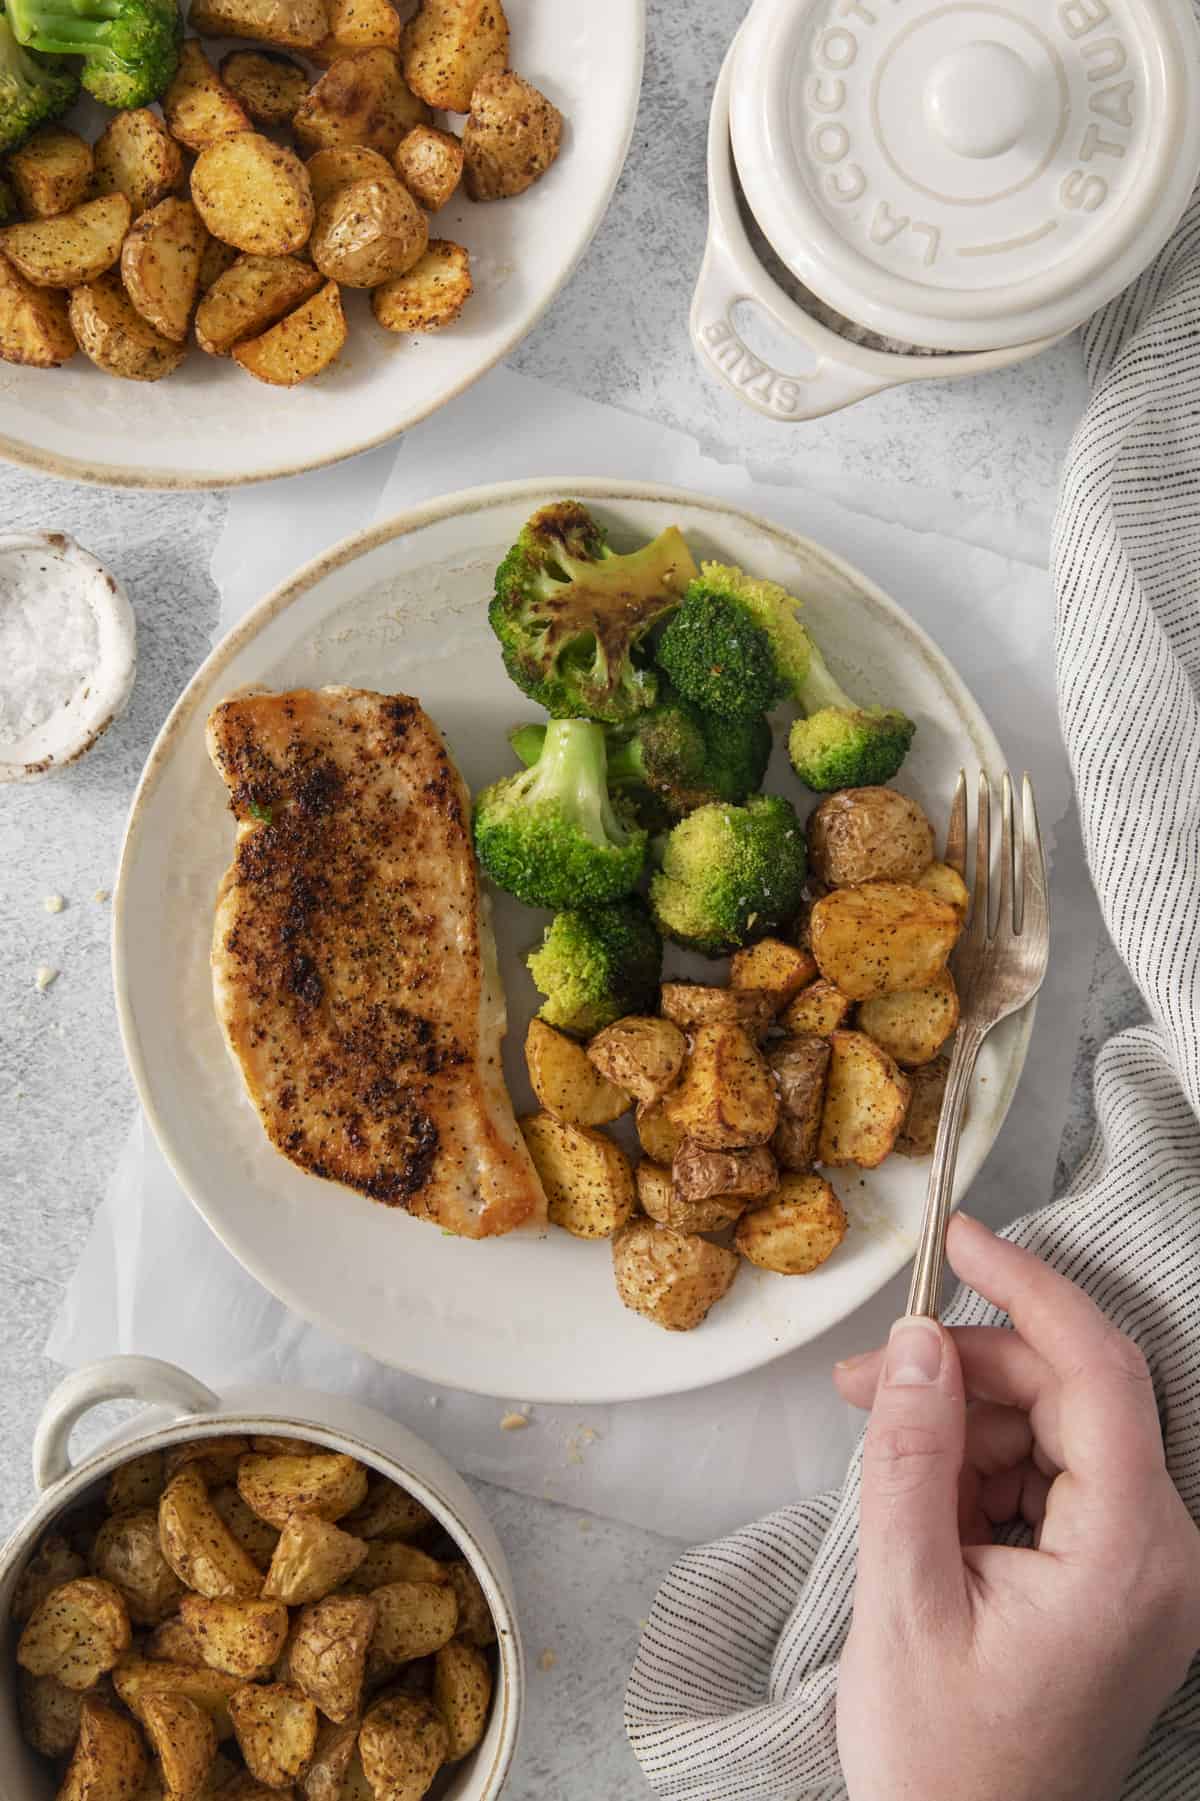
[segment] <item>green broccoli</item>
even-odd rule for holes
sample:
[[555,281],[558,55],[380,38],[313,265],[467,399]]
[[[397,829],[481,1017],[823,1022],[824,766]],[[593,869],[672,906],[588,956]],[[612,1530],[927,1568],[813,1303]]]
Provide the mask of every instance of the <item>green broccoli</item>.
[[[0,12],[0,152],[17,148],[38,126],[57,119],[73,105],[79,93],[79,79],[70,65],[46,63],[25,51],[17,41],[8,16]],[[5,219],[15,215],[15,203],[6,180]]]
[[177,70],[183,25],[176,0],[4,0],[18,42],[44,54],[83,57],[82,84],[100,102],[117,109],[142,107],[161,96]]
[[601,903],[619,899],[635,887],[645,862],[646,836],[609,797],[604,731],[598,724],[573,719],[550,722],[541,755],[533,767],[491,785],[478,796],[475,809],[475,846],[481,865],[496,884],[526,904],[554,908]]
[[541,946],[529,954],[527,965],[536,985],[545,998],[538,1017],[560,1029],[586,1038],[624,1015],[652,1012],[656,1008],[662,961],[662,943],[644,903],[635,896],[612,905],[581,908],[558,913],[547,929]]
[[726,718],[750,718],[766,713],[779,699],[796,692],[808,662],[808,634],[795,616],[797,603],[779,584],[749,577],[736,568],[705,562],[699,577],[688,586],[682,605],[660,638],[656,659],[681,691],[697,705]]
[[917,726],[899,710],[858,707],[833,679],[816,644],[811,642],[810,657],[798,698],[807,716],[794,722],[789,735],[788,753],[796,773],[808,787],[820,793],[846,788],[884,785],[896,775],[908,754]]
[[696,574],[696,566],[678,529],[671,528],[637,552],[617,556],[606,544],[603,531],[579,502],[564,501],[543,509],[529,520],[498,570],[489,619],[513,682],[555,717],[584,717],[620,724],[655,702],[659,682],[642,650],[652,629],[674,610],[686,585]]
[[650,899],[655,921],[664,934],[684,946],[715,958],[778,930],[800,910],[807,867],[804,832],[789,801],[777,796],[758,796],[741,808],[721,803],[697,809],[673,829],[662,848],[661,869],[652,877]]

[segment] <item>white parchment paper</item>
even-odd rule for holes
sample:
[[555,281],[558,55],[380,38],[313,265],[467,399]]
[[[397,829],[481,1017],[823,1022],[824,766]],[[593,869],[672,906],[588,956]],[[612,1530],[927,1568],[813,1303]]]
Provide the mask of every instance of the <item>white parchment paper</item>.
[[[821,483],[756,483],[745,471],[713,461],[683,434],[500,369],[407,439],[332,470],[235,493],[213,561],[224,632],[264,593],[338,539],[439,494],[498,479],[597,476],[675,484],[745,507],[824,542],[877,580],[932,634],[982,702],[1014,768],[1034,774],[1051,860],[1055,930],[1050,969],[1024,1077],[1007,1123],[969,1198],[972,1211],[996,1226],[1049,1197],[1100,919],[1085,866],[1057,720],[1052,651],[1053,599],[1044,557],[1049,523],[963,512],[953,497],[878,488],[832,500]],[[696,1394],[600,1409],[533,1408],[525,1429],[501,1430],[502,1405],[399,1375],[329,1339],[277,1303],[226,1252],[183,1195],[140,1118],[111,1181],[47,1348],[51,1358],[71,1366],[122,1350],[179,1362],[216,1389],[249,1380],[284,1381],[357,1397],[407,1422],[467,1473],[691,1541],[711,1537],[808,1491],[839,1481],[859,1426],[829,1385],[831,1362],[881,1340],[903,1303],[904,1277],[823,1338],[753,1374]]]

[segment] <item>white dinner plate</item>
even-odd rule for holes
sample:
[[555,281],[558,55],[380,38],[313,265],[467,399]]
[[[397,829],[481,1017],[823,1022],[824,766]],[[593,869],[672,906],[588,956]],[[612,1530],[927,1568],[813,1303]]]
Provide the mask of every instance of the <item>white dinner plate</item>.
[[[811,1277],[787,1279],[744,1266],[730,1294],[695,1332],[670,1335],[620,1306],[614,1289],[609,1248],[552,1232],[469,1243],[295,1168],[270,1147],[227,1054],[212,1005],[209,953],[214,900],[235,836],[225,788],[204,750],[205,721],[215,703],[249,685],[276,689],[337,683],[414,693],[442,728],[472,790],[515,767],[504,732],[537,711],[508,680],[485,616],[495,567],[530,512],[548,500],[574,493],[596,509],[620,549],[677,522],[697,554],[739,564],[798,593],[834,669],[866,698],[897,703],[920,723],[900,784],[942,819],[960,766],[982,766],[998,781],[1002,756],[980,708],[930,639],[864,576],[813,543],[753,517],[681,492],[570,480],[514,484],[443,498],[338,546],[264,601],[211,653],[165,724],[135,796],[116,889],[113,970],[127,1056],[149,1119],[184,1188],[225,1244],[266,1287],[302,1315],[386,1363],[464,1389],[529,1400],[591,1402],[655,1395],[710,1384],[764,1363],[821,1333],[867,1300],[912,1256],[928,1165],[895,1157],[876,1171],[834,1172],[852,1227],[839,1251]],[[1029,1017],[995,1032],[983,1049],[959,1163],[959,1192],[971,1182],[999,1130],[1023,1065]],[[520,1048],[538,998],[521,960],[546,918],[500,896],[495,915],[509,1009],[507,1077],[519,1111],[532,1106]],[[766,786],[809,804],[779,749]],[[668,951],[668,967],[726,972]]]
[[[604,216],[626,156],[638,105],[644,46],[644,0],[604,0],[601,5],[545,0],[507,0],[514,67],[557,103],[567,119],[561,156],[543,180],[514,200],[474,205],[460,192],[433,220],[433,234],[464,243],[470,251],[475,292],[456,325],[439,333],[396,337],[375,324],[366,293],[342,291],[350,335],[339,363],[318,379],[288,391],[258,383],[231,361],[192,350],[178,372],[156,383],[126,381],[104,374],[80,354],[59,370],[43,371],[0,363],[0,457],[73,480],[124,486],[192,489],[276,478],[329,464],[383,442],[418,422],[473,383],[526,336],[572,272]],[[94,140],[105,116],[89,102],[79,109],[80,129]],[[205,42],[214,59],[226,46]]]

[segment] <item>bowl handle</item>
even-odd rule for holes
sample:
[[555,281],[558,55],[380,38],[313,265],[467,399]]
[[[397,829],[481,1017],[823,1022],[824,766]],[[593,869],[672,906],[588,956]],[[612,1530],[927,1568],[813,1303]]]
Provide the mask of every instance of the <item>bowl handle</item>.
[[71,1472],[69,1441],[74,1425],[97,1404],[120,1399],[134,1399],[170,1408],[178,1416],[212,1412],[222,1405],[217,1395],[186,1372],[167,1362],[141,1356],[116,1356],[89,1365],[68,1375],[51,1394],[40,1421],[33,1446],[34,1477],[40,1491],[48,1488]]

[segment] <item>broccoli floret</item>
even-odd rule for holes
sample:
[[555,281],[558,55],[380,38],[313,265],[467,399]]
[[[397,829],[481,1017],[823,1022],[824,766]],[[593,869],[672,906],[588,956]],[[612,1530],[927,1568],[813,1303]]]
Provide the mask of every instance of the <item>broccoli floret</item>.
[[904,762],[916,731],[915,723],[898,710],[858,707],[833,679],[816,644],[810,641],[809,664],[798,695],[807,717],[795,721],[789,736],[789,755],[796,773],[808,787],[818,792],[830,792],[844,788],[883,785],[893,778]]
[[809,635],[796,617],[797,600],[778,584],[749,577],[736,568],[705,561],[700,576],[689,585],[682,605],[659,641],[658,661],[682,692],[697,705],[726,718],[750,718],[765,713],[783,696],[796,694],[808,660]]
[[790,802],[778,796],[762,796],[751,799],[744,808],[719,803],[696,810],[673,829],[662,848],[661,868],[652,879],[650,897],[654,917],[661,931],[676,942],[709,956],[721,956],[779,929],[800,910],[807,867],[805,836]]
[[538,1015],[552,1026],[579,1036],[589,1036],[624,1015],[654,1011],[662,963],[662,943],[644,903],[634,897],[608,906],[582,908],[558,913],[547,929],[541,946],[530,954],[526,962],[538,990],[546,997]]
[[[18,147],[38,126],[58,118],[74,104],[79,91],[79,81],[71,66],[44,62],[27,52],[17,41],[8,16],[0,12],[0,152]],[[15,203],[6,180],[5,219],[15,215]]]
[[115,109],[142,107],[161,96],[178,68],[182,24],[176,0],[5,0],[18,42],[41,53],[83,57],[82,84],[96,99]]
[[529,520],[499,569],[488,619],[499,641],[507,671],[517,685],[556,718],[581,717],[620,723],[655,703],[658,679],[642,651],[649,633],[675,608],[686,585],[696,574],[696,566],[679,531],[673,526],[636,553],[617,556],[607,545],[601,529],[582,505],[568,500],[543,509]]
[[532,768],[491,785],[478,796],[475,809],[475,848],[482,866],[497,885],[527,904],[555,908],[601,903],[621,898],[635,887],[645,862],[646,835],[613,802],[608,793],[605,739],[601,726],[580,720],[560,720],[549,724],[541,756]]

